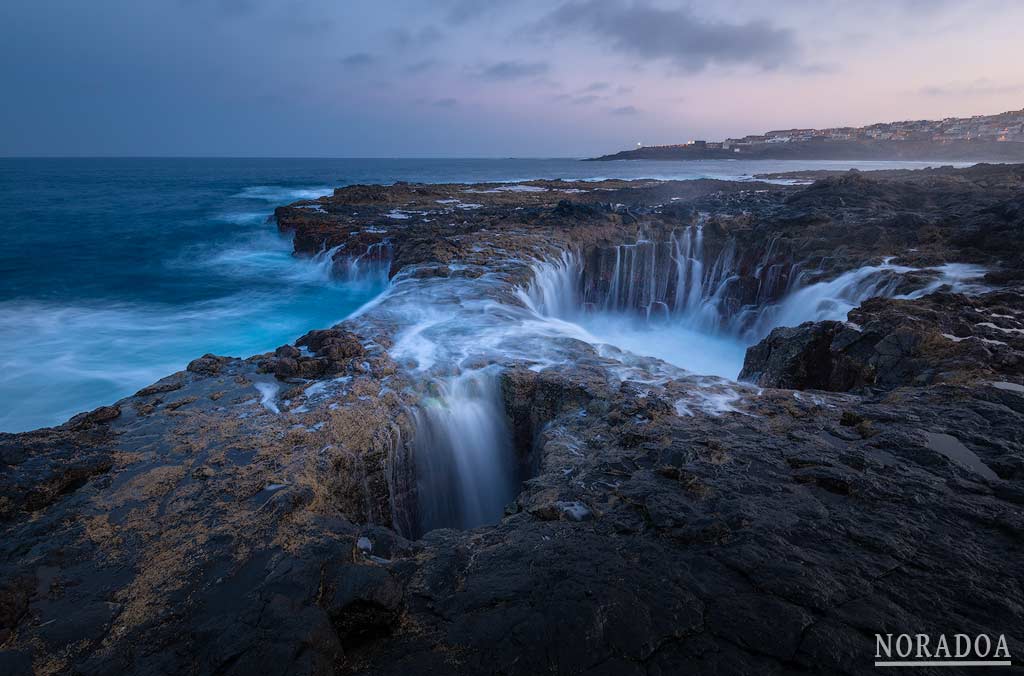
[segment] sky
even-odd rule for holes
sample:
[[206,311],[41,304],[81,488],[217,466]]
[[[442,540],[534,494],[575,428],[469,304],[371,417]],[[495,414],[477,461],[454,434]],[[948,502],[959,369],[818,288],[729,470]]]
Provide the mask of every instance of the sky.
[[1024,3],[1016,0],[800,0],[691,2],[654,0],[2,0],[0,14],[0,156],[583,157],[648,144],[720,139],[779,128],[863,125],[871,122],[987,114],[1024,108]]

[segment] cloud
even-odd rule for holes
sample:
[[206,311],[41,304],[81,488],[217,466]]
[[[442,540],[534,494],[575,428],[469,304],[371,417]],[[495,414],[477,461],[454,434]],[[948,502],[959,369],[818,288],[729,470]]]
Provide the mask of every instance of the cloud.
[[455,0],[451,5],[447,13],[447,18],[451,23],[460,24],[475,20],[503,6],[505,0]]
[[402,28],[397,29],[392,32],[392,37],[394,41],[398,46],[403,48],[412,47],[422,48],[438,42],[443,38],[443,34],[439,29],[432,25],[428,25],[417,30],[410,30]]
[[589,92],[593,92],[604,91],[610,88],[612,86],[606,82],[594,82],[583,89],[582,91]]
[[611,114],[619,116],[631,116],[639,114],[640,111],[632,105],[625,106],[614,108],[609,111]]
[[812,63],[800,66],[797,69],[799,74],[814,76],[815,75],[829,75],[839,73],[842,69],[840,65],[836,63],[818,62],[820,63]]
[[587,105],[595,102],[603,98],[595,95],[594,95],[582,95],[584,96],[579,96],[572,99],[572,103],[576,105]]
[[178,6],[190,11],[213,12],[218,18],[213,24],[219,23],[219,19],[249,23],[249,27],[272,25],[277,31],[290,37],[301,36],[308,38],[314,34],[326,34],[337,28],[334,19],[330,17],[321,0],[293,0],[287,3],[264,0],[177,0]]
[[374,62],[375,58],[371,54],[363,52],[359,52],[357,53],[353,53],[341,58],[340,62],[343,66],[355,68],[366,66]]
[[999,84],[987,78],[979,78],[968,82],[953,82],[943,85],[923,87],[918,93],[928,96],[937,97],[980,96],[1006,94],[1015,94],[1024,91],[1024,84]]
[[540,26],[547,31],[574,31],[589,34],[614,50],[646,60],[663,60],[687,71],[699,71],[712,64],[728,64],[751,65],[767,69],[775,68],[792,61],[798,52],[794,32],[788,29],[777,28],[767,21],[759,20],[736,23],[703,20],[686,8],[666,9],[638,1],[627,4],[619,0],[576,0],[565,4],[550,13]]
[[548,63],[540,62],[501,61],[482,68],[476,75],[485,79],[496,80],[512,80],[538,76],[545,74],[551,69]]
[[404,68],[405,72],[409,74],[419,74],[430,70],[440,65],[440,61],[433,59],[425,59],[409,65]]

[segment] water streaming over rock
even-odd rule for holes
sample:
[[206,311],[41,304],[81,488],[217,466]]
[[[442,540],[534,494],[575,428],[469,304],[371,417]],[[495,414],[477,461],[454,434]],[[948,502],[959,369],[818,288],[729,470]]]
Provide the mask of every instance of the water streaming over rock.
[[694,224],[664,233],[648,232],[642,227],[635,243],[619,245],[598,253],[593,270],[583,263],[585,306],[606,312],[639,314],[650,320],[672,320],[692,330],[740,335],[756,324],[761,311],[784,296],[797,281],[800,266],[789,259],[788,253],[777,250],[775,239],[762,252],[741,250],[735,239],[729,238],[714,252],[705,249],[705,220],[701,216]]
[[986,272],[978,266],[949,264],[932,268],[925,282],[910,280],[903,275],[922,271],[887,261],[850,270],[829,279],[807,282],[827,275],[818,262],[800,261],[777,238],[746,250],[733,236],[717,243],[717,251],[707,248],[704,217],[690,225],[659,233],[640,227],[637,241],[582,254],[566,252],[557,260],[535,265],[533,284],[522,295],[528,307],[539,313],[581,324],[594,334],[620,346],[664,359],[691,370],[735,377],[741,367],[744,348],[758,341],[778,326],[794,326],[806,321],[843,320],[849,311],[873,296],[916,298],[946,285],[958,293],[981,290],[975,281]]
[[[487,268],[439,279],[403,269],[374,308],[373,321],[385,323],[395,340],[388,354],[410,372],[418,398],[411,408],[416,431],[406,447],[415,478],[414,535],[439,527],[469,528],[498,521],[523,480],[523,450],[515,447],[501,390],[501,373],[506,364],[523,363],[539,370],[574,360],[580,353],[573,345],[589,343],[610,359],[631,361],[621,350],[643,357],[656,357],[701,375],[737,377],[746,347],[775,326],[825,318],[843,318],[849,309],[872,295],[894,295],[902,288],[900,275],[911,270],[887,262],[847,272],[825,282],[802,283],[823,273],[809,268],[803,276],[786,247],[772,240],[759,251],[747,251],[733,239],[709,243],[701,219],[691,225],[666,232],[641,232],[634,243],[585,252],[569,251],[533,266],[533,278],[527,286],[510,295],[505,275]],[[385,241],[354,257],[332,249],[319,254],[343,274],[388,273],[392,251]],[[691,405],[718,415],[735,394],[710,379],[710,390]],[[969,279],[975,272],[956,268],[939,274]]]
[[473,371],[437,382],[438,396],[422,402],[416,416],[416,460],[419,525],[421,533],[440,527],[469,528],[500,520],[506,504],[515,493],[518,482],[514,450],[501,399],[499,379],[493,372]]
[[571,252],[563,252],[559,259],[534,266],[534,278],[528,290],[519,289],[519,298],[539,315],[562,318],[573,317],[580,309],[579,291],[582,269],[576,255]]
[[848,312],[869,298],[895,296],[902,282],[900,275],[915,270],[909,267],[897,266],[886,262],[880,265],[862,267],[844,273],[831,280],[823,281],[795,289],[785,297],[778,304],[764,307],[758,315],[750,333],[752,337],[762,337],[778,326],[796,326],[806,321],[837,320],[845,319]]
[[388,281],[393,250],[389,240],[386,239],[368,246],[365,251],[358,253],[345,252],[342,245],[322,249],[311,258],[316,270],[326,278],[339,278],[347,282],[360,284],[367,283],[384,283]]
[[[504,364],[526,360],[543,365],[567,360],[559,352],[560,347],[547,339],[566,323],[542,319],[517,303],[504,276],[483,270],[441,278],[418,275],[415,267],[401,271],[365,321],[381,322],[394,339],[388,354],[407,371],[412,381],[409,393],[415,396],[410,405],[414,428],[409,459],[415,475],[415,505],[411,535],[419,535],[436,528],[469,528],[497,522],[518,491],[522,476],[523,459],[515,446],[501,390],[501,375]],[[564,303],[571,295],[568,285],[545,292],[552,302]]]

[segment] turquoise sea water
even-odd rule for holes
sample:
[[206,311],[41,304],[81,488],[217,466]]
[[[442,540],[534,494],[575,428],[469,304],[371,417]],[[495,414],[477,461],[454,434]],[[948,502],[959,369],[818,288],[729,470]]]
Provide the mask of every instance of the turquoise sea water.
[[349,284],[332,280],[326,267],[291,256],[291,245],[267,219],[275,206],[328,193],[335,187],[354,183],[514,181],[535,178],[642,178],[748,177],[752,173],[814,168],[924,166],[928,163],[761,162],[720,161],[591,163],[568,159],[535,160],[239,159],[0,159],[0,431],[19,431],[62,422],[75,413],[109,403],[179,369],[204,352],[246,357],[292,341],[308,330],[335,324],[384,289],[382,284]]

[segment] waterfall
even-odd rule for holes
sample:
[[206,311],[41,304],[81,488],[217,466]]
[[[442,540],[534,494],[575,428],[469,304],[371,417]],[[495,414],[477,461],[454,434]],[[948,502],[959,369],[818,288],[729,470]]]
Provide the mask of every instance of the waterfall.
[[[801,269],[789,259],[783,242],[769,242],[761,251],[743,252],[735,239],[712,250],[699,223],[663,234],[660,239],[642,233],[635,243],[586,252],[569,251],[533,265],[531,282],[515,291],[518,302],[503,306],[505,278],[454,280],[443,288],[462,283],[449,295],[439,297],[437,288],[401,274],[390,297],[391,310],[404,324],[389,351],[397,363],[416,364],[410,373],[429,394],[412,410],[415,434],[395,466],[395,481],[411,488],[402,495],[415,495],[415,509],[393,508],[394,513],[410,520],[409,531],[417,535],[438,528],[471,528],[499,521],[527,472],[518,454],[500,387],[501,365],[513,360],[528,360],[538,369],[579,356],[575,349],[561,354],[556,337],[591,343],[605,359],[617,359],[620,351],[603,352],[608,345],[645,357],[655,357],[696,373],[736,378],[747,346],[781,323],[796,324],[808,319],[843,318],[849,309],[872,295],[893,295],[899,290],[901,273],[911,270],[885,263],[848,272],[828,281],[805,285]],[[386,241],[350,261],[349,269],[366,270],[385,265],[391,254]],[[942,273],[965,284],[976,272],[961,265]],[[545,336],[544,348],[534,339]]]
[[540,263],[533,266],[533,280],[526,288],[517,288],[517,295],[529,309],[541,316],[568,318],[575,316],[580,310],[580,288],[582,268],[576,255],[565,250],[557,260]]
[[584,266],[577,256],[566,253],[557,260],[534,265],[534,283],[518,293],[528,307],[539,315],[572,321],[582,321],[585,314],[625,315],[648,324],[672,325],[690,332],[731,338],[752,345],[778,326],[794,326],[809,320],[844,320],[848,312],[873,296],[915,298],[948,285],[955,292],[975,292],[982,288],[976,282],[986,272],[980,267],[962,264],[948,264],[934,268],[937,276],[917,290],[899,296],[902,275],[917,269],[892,264],[890,259],[843,273],[831,280],[806,284],[808,275],[825,275],[823,270],[806,270],[792,256],[779,238],[770,239],[761,251],[743,251],[735,238],[727,239],[716,254],[709,255],[705,245],[704,219],[662,235],[661,242],[641,228],[635,241],[595,252]]
[[[879,265],[866,266],[843,273],[832,280],[806,285],[802,264],[793,260],[779,238],[771,238],[761,252],[742,251],[735,237],[727,240],[715,256],[705,248],[703,218],[695,223],[672,231],[660,243],[641,229],[636,242],[614,247],[614,264],[596,271],[582,270],[585,305],[610,313],[630,314],[650,322],[669,321],[689,331],[735,337],[752,344],[779,325],[796,325],[808,320],[844,319],[849,311],[873,296],[896,297],[901,275],[913,269],[891,264],[888,259]],[[970,281],[985,273],[979,267],[950,264],[937,268],[938,277],[919,290],[903,297],[917,297],[949,283],[954,291],[976,289]],[[542,305],[549,315],[565,318],[572,315],[547,302]],[[538,269],[538,278],[554,271]],[[573,294],[563,292],[560,297],[568,300]],[[566,278],[561,283],[568,284],[577,280]]]
[[[739,278],[739,259],[735,240],[730,240],[709,266],[706,260],[704,241],[704,217],[694,224],[673,230],[667,239],[658,240],[641,230],[635,243],[616,246],[614,262],[607,283],[601,280],[591,286],[589,304],[606,312],[635,313],[657,320],[672,318],[684,321],[689,328],[696,330],[717,331],[723,328],[723,320],[730,315],[728,304],[734,300],[731,295]],[[766,298],[784,275],[777,266],[764,266],[763,274],[770,279],[763,287]]]
[[312,267],[309,276],[319,281],[327,281],[333,278],[335,265],[334,257],[341,248],[341,244],[328,249],[324,247],[310,259]]
[[693,228],[686,228],[682,237],[673,237],[677,287],[674,302],[674,309],[677,314],[681,314],[688,308],[697,307],[702,297],[703,287],[703,224],[699,224]]
[[320,250],[310,258],[311,266],[309,276],[322,281],[337,279],[352,283],[360,283],[373,282],[374,284],[387,283],[389,276],[393,250],[389,240],[385,239],[379,242],[370,244],[363,253],[356,255],[342,255],[343,244],[327,248],[325,243]]
[[366,251],[356,256],[350,257],[342,263],[342,268],[345,278],[350,281],[364,281],[370,279],[387,282],[390,270],[392,255],[392,246],[390,240],[385,239],[368,246]]
[[759,315],[756,325],[750,331],[751,336],[761,338],[777,326],[796,326],[807,321],[834,320],[845,320],[848,312],[870,298],[880,296],[893,297],[900,283],[900,274],[914,270],[906,267],[895,266],[886,262],[877,266],[867,266],[846,272],[831,280],[820,282],[803,287],[789,293],[778,305],[766,307]]
[[666,304],[670,283],[671,271],[668,265],[672,258],[672,243],[654,240],[642,231],[635,244],[625,244],[615,247],[615,261],[611,276],[611,285],[608,292],[596,306],[606,311],[627,311],[634,310],[651,313],[653,304]]
[[494,373],[482,370],[465,373],[436,383],[440,391],[437,396],[422,403],[416,414],[415,461],[417,473],[417,500],[421,533],[440,527],[469,528],[499,521],[507,503],[514,498],[518,484],[516,459],[503,405],[499,381]]

